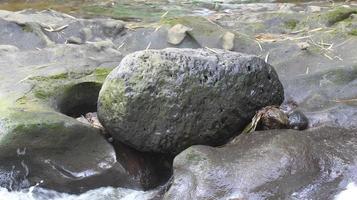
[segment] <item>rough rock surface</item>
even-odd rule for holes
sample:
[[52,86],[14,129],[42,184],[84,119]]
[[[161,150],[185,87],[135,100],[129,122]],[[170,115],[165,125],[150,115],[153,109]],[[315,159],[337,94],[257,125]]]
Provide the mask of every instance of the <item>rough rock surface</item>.
[[238,136],[232,143],[220,148],[216,148],[205,146],[194,146],[187,149],[177,156],[174,161],[174,179],[171,187],[163,199],[198,199],[248,199],[252,200],[263,199],[333,199],[334,195],[352,181],[357,181],[356,164],[353,160],[357,152],[357,130],[349,130],[341,128],[327,127],[320,127],[308,131],[280,130],[260,131]]
[[255,56],[219,50],[165,49],[136,52],[125,57],[117,68],[110,73],[101,90],[98,101],[98,117],[105,128],[117,139],[139,150],[168,153],[177,153],[194,144],[220,145],[244,128],[256,111],[267,105],[279,105],[283,100],[283,88],[273,67],[267,64],[261,59]]

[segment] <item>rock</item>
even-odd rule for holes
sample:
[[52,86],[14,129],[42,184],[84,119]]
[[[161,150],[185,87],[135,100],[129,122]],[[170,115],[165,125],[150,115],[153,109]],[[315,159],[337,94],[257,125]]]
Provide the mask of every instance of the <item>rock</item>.
[[168,30],[172,27],[163,26],[157,30],[157,28],[150,28],[152,27],[145,28],[141,28],[134,31],[126,31],[122,37],[118,37],[113,41],[117,46],[121,47],[119,51],[126,55],[136,51],[145,50],[149,47],[151,49],[162,49],[170,47],[181,48],[200,48],[200,45],[191,37],[185,37],[182,42],[177,45],[173,45],[168,42]]
[[[120,63],[122,56],[113,41],[123,27],[120,26],[121,22],[116,20],[97,20],[77,19],[62,15],[54,11],[46,11],[40,12],[32,11],[14,12],[0,11],[0,43],[5,44],[0,46],[0,80],[0,189],[5,188],[11,190],[23,189],[39,184],[41,188],[53,189],[60,192],[78,193],[100,187],[110,186],[144,190],[153,188],[160,184],[170,176],[170,158],[138,152],[124,145],[118,145],[115,139],[110,145],[99,130],[73,119],[83,114],[96,111],[96,104],[101,86],[105,78],[112,69]],[[86,43],[79,45],[65,44],[65,40],[72,37],[77,37]],[[46,46],[42,39],[47,38],[52,45]],[[92,115],[91,120],[93,125],[98,125]],[[86,25],[88,30],[82,30]]]
[[111,133],[113,137],[141,151],[149,151],[167,153],[177,153],[194,144],[220,145],[243,129],[257,110],[268,105],[280,105],[283,99],[283,89],[273,67],[266,63],[261,59],[255,56],[214,49],[201,49],[197,50],[189,49],[166,49],[162,50],[152,50],[136,52],[125,57],[117,68],[110,73],[101,90],[98,101],[98,117],[105,129]]
[[304,114],[304,113],[299,110],[295,110],[288,114],[289,128],[291,128],[297,130],[303,130],[307,128],[309,123],[308,124],[308,119]]
[[222,40],[222,45],[223,49],[228,50],[233,50],[234,48],[234,44],[235,36],[234,34],[230,32],[227,32],[223,35]]
[[177,24],[168,30],[168,43],[175,45],[177,45],[181,43],[184,39],[187,31],[191,30],[192,29],[181,24]]
[[73,37],[71,37],[67,39],[67,43],[72,44],[82,44],[83,42],[81,38],[72,36]]
[[113,185],[132,188],[141,188],[141,184],[131,176],[122,165],[117,162],[117,158],[113,147],[100,135],[99,130],[81,124],[72,118],[66,117],[56,113],[47,112],[15,112],[6,116],[2,115],[0,122],[5,129],[0,140],[0,186],[13,190],[29,187],[41,182],[41,187],[54,189],[58,191],[73,193],[83,192],[87,190],[103,186]]
[[118,20],[108,19],[77,19],[71,16],[51,10],[39,12],[34,10],[27,10],[23,11],[15,12],[4,11],[0,11],[0,26],[4,28],[0,32],[2,36],[0,36],[0,43],[9,44],[17,47],[20,49],[33,49],[37,48],[50,47],[56,44],[72,43],[73,44],[82,44],[87,41],[94,42],[110,39],[111,40],[119,35],[124,29],[124,22]]
[[164,196],[164,200],[185,199],[249,199],[253,200],[264,199],[332,199],[337,192],[342,190],[351,181],[357,182],[355,158],[357,151],[357,130],[329,127],[322,127],[306,131],[284,130],[274,130],[253,132],[252,134],[243,134],[237,137],[235,141],[223,147],[217,148],[205,146],[192,146],[174,158],[174,172],[172,186]]
[[[227,48],[227,50],[232,50],[236,41],[233,33],[223,28],[211,21],[210,21],[203,17],[195,16],[187,16],[168,20],[168,24],[183,25],[192,29],[187,30],[187,34],[195,40],[199,44],[201,48],[205,47],[212,48]],[[251,46],[248,43],[247,46]]]
[[302,50],[307,50],[311,45],[307,42],[300,42],[296,44],[298,45],[297,46]]

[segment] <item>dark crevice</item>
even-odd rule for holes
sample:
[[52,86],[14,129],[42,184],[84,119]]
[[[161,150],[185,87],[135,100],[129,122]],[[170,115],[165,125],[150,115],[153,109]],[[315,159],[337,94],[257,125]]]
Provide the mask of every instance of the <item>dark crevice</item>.
[[77,118],[90,112],[96,112],[97,108],[97,101],[100,89],[101,89],[101,84],[93,82],[83,82],[85,83],[80,83],[69,88],[64,91],[57,97],[55,102],[57,110],[62,113],[71,117]]

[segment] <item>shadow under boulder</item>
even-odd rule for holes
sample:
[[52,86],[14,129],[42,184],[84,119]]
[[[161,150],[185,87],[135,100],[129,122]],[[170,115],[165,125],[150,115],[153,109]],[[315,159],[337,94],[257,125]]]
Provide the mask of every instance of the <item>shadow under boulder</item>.
[[71,117],[79,117],[89,112],[96,112],[97,108],[97,101],[99,92],[101,88],[102,84],[94,82],[82,82],[64,90],[56,99],[56,109],[60,112]]

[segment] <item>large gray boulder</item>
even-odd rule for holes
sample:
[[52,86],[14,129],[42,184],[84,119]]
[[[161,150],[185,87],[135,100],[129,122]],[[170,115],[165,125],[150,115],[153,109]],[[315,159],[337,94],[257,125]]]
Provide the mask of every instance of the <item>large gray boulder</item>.
[[357,129],[351,130],[341,128],[321,127],[306,131],[284,130],[277,130],[261,131],[240,135],[231,143],[221,148],[217,148],[199,145],[190,147],[177,156],[174,161],[174,178],[171,187],[164,197],[165,200],[187,200],[194,199],[198,200],[217,199],[247,199],[251,200],[272,199],[331,199],[342,190],[351,182],[357,182],[356,166],[357,140]]
[[139,150],[168,153],[177,153],[194,144],[221,145],[228,139],[241,131],[258,109],[268,105],[279,105],[283,100],[283,88],[273,67],[266,63],[261,59],[255,56],[214,49],[216,50],[200,49],[196,50],[190,49],[172,49],[140,51],[126,56],[118,67],[111,72],[105,81],[99,95],[98,106],[98,116],[105,128],[117,139]]

